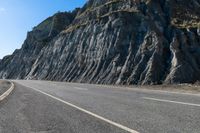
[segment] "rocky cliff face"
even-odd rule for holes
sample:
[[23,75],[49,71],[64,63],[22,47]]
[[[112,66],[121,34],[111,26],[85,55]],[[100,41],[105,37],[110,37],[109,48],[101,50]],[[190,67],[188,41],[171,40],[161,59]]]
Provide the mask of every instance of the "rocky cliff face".
[[107,84],[151,84],[174,83],[193,83],[200,80],[200,4],[200,0],[109,0],[89,0],[83,8],[77,9],[71,13],[58,13],[43,22],[33,29],[28,35],[21,49],[17,50],[11,55],[6,57],[0,61],[0,78],[25,79],[40,79],[64,81],[75,82],[81,82]]

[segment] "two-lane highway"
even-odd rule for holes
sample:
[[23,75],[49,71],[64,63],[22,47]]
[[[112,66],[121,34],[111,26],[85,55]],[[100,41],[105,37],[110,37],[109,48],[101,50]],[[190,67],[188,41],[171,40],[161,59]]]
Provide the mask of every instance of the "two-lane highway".
[[80,133],[138,133],[200,133],[200,96],[196,95],[183,94],[166,92],[134,89],[126,89],[118,87],[112,87],[83,84],[76,84],[60,82],[38,81],[24,81],[16,80],[15,83],[16,87],[14,91],[4,102],[0,103],[0,133]]

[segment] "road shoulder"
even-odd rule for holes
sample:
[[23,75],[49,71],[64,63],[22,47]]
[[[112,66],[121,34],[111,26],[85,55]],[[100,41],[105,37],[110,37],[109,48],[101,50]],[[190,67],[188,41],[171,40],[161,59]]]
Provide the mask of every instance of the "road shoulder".
[[12,82],[6,81],[2,81],[1,79],[0,84],[0,101],[4,100],[13,90],[14,88],[14,84]]

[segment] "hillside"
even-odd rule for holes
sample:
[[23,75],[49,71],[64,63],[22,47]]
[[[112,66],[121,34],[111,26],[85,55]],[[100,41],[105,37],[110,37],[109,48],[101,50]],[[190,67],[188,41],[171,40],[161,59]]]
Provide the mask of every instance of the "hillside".
[[33,31],[29,32],[25,41],[21,49],[17,50],[11,55],[4,57],[0,62],[0,78],[13,79],[26,79],[49,80],[90,83],[107,84],[159,84],[194,83],[200,80],[200,4],[200,0],[89,0],[82,8],[78,8],[72,12],[58,13],[44,21],[33,29]]

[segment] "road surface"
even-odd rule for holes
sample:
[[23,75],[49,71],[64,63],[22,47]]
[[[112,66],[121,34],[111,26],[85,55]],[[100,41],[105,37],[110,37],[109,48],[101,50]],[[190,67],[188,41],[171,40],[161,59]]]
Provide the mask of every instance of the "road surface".
[[119,87],[112,87],[97,85],[79,84],[44,81],[25,81],[15,80],[15,89],[10,96],[6,98],[6,100],[0,103],[0,133],[132,133],[200,133],[200,95],[195,95],[174,93],[158,91],[144,90]]

